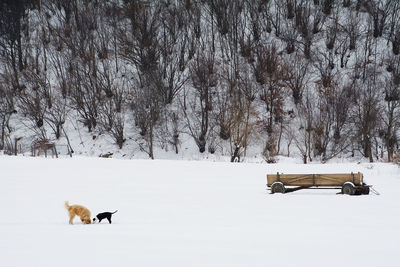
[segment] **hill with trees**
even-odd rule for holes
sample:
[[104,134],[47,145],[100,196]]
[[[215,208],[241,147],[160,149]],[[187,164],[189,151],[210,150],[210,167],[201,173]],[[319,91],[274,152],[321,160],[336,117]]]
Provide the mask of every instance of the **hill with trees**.
[[[233,161],[241,161],[247,156],[261,156],[269,162],[274,162],[277,155],[300,157],[305,163],[315,160],[325,161],[340,156],[366,157],[369,161],[382,160],[392,161],[399,151],[400,97],[400,2],[395,0],[199,0],[161,0],[157,1],[125,0],[3,0],[0,4],[0,151],[13,152],[15,141],[21,137],[22,152],[26,152],[35,140],[51,140],[57,143],[65,139],[73,151],[73,143],[95,142],[97,136],[106,136],[114,145],[114,151],[128,149],[157,159],[157,151],[166,150],[180,155],[183,145],[196,147],[198,153],[214,153],[228,156]],[[75,140],[79,129],[79,134],[94,137]]]

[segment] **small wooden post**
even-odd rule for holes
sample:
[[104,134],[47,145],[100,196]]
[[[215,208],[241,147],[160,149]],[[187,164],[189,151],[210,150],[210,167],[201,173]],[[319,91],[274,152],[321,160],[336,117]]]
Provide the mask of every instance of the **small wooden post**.
[[18,137],[20,138],[15,138],[14,151],[14,155],[17,156],[18,148],[18,141],[22,139],[22,137]]
[[14,154],[16,157],[17,155],[17,146],[18,140],[19,139],[15,138]]
[[58,155],[57,151],[56,146],[54,143],[53,150],[53,155],[55,153],[56,158],[58,158]]

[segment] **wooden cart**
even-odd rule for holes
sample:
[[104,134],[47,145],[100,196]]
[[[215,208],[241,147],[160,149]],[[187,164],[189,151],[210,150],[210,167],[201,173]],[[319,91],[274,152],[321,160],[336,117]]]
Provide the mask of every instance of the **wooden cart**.
[[336,188],[341,189],[341,193],[351,195],[369,194],[370,186],[364,183],[363,174],[359,172],[357,173],[328,174],[280,174],[279,172],[276,174],[267,174],[267,186],[271,188],[271,193],[284,193],[309,188]]

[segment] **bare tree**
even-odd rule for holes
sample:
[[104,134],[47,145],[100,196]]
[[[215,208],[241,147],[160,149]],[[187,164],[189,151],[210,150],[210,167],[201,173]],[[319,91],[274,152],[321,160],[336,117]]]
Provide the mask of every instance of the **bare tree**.
[[366,1],[364,5],[371,18],[373,26],[373,38],[382,37],[383,34],[385,29],[386,23],[386,21],[389,15],[393,1],[384,1],[381,0],[377,1]]
[[[264,150],[264,154],[267,158],[274,157],[279,152],[281,136],[283,132],[283,124],[284,104],[287,93],[285,82],[288,78],[287,69],[282,59],[278,55],[276,46],[273,43],[272,45],[259,47],[256,53],[256,59],[253,65],[254,76],[260,88],[260,98],[265,104],[265,128],[268,136],[268,140]],[[280,126],[276,129],[276,124]]]
[[[231,155],[231,162],[239,161],[240,163],[241,156],[246,156],[246,150],[249,143],[253,134],[256,130],[257,114],[255,111],[254,103],[252,98],[246,97],[243,93],[239,91],[233,99],[232,98],[233,102],[230,111],[230,133]],[[251,85],[247,83],[244,79],[242,84],[239,86],[243,88]]]
[[13,92],[12,87],[8,81],[7,83],[7,74],[1,74],[0,77],[0,113],[1,133],[0,146],[0,150],[4,150],[5,144],[6,136],[10,134],[12,130],[9,123],[12,115],[16,113],[14,101],[14,96]]
[[[123,52],[121,55],[128,63],[133,65],[134,69],[129,75],[132,80],[131,87],[133,87],[133,98],[130,105],[134,114],[135,124],[140,130],[140,134],[142,138],[146,143],[146,147],[141,146],[141,149],[147,152],[150,158],[154,159],[154,143],[156,129],[159,125],[161,116],[169,97],[173,97],[173,95],[168,96],[168,90],[164,82],[163,69],[160,65],[162,51],[160,45],[160,16],[162,7],[160,3],[143,3],[139,1],[129,1],[125,7],[127,17],[131,23],[121,30],[120,43]],[[169,49],[165,45],[163,49]]]
[[297,105],[302,102],[303,93],[308,84],[310,80],[309,67],[309,63],[300,56],[296,54],[294,56],[289,58],[285,64],[287,65],[287,79],[283,79],[285,84],[292,92],[292,94],[295,105]]
[[393,159],[395,150],[395,146],[398,145],[398,131],[400,124],[399,114],[400,108],[400,85],[393,82],[393,79],[387,78],[385,81],[385,102],[384,111],[381,115],[382,119],[384,123],[384,143],[385,143],[388,156],[388,160],[390,163]]
[[116,77],[111,77],[108,71],[100,74],[103,77],[101,85],[106,93],[106,97],[104,100],[102,105],[99,110],[99,119],[102,129],[106,131],[113,138],[120,149],[122,148],[124,143],[126,140],[124,133],[125,127],[125,122],[127,101],[127,92],[124,80],[117,80]]
[[[379,115],[381,109],[379,99],[380,93],[378,89],[382,85],[375,80],[374,79],[374,74],[371,73],[371,75],[367,75],[367,79],[362,83],[356,83],[355,91],[357,92],[356,99],[356,104],[353,119],[355,129],[357,129],[356,135],[361,145],[361,152],[365,157],[369,158],[370,162],[373,162],[373,144],[374,138],[378,135],[377,131],[379,128]],[[372,71],[369,67],[366,72]]]
[[[213,108],[212,96],[213,94],[213,88],[218,84],[217,70],[215,64],[215,59],[213,55],[207,55],[199,54],[192,64],[190,68],[192,75],[191,79],[195,92],[195,96],[191,104],[191,112],[196,113],[195,118],[191,123],[188,119],[188,128],[192,137],[193,137],[201,153],[205,152],[206,148],[207,137],[210,129],[210,113]],[[187,112],[185,111],[186,118],[189,119]]]
[[288,129],[290,137],[294,142],[300,153],[304,164],[308,162],[313,160],[312,153],[312,149],[313,137],[312,133],[314,128],[314,109],[315,111],[314,105],[315,101],[310,93],[310,90],[306,90],[305,98],[301,105],[297,106],[297,116],[295,121],[298,121],[299,128],[293,128],[293,125]]

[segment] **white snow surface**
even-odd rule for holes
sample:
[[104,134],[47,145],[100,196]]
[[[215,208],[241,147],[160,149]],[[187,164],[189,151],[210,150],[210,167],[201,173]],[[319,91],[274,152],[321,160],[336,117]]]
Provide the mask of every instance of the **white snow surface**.
[[[139,160],[122,160],[78,157],[54,159],[0,156],[0,260],[3,267],[24,266],[34,267],[57,266],[142,266],[156,267],[165,266],[183,267],[194,266],[208,267],[219,266],[372,266],[398,266],[400,231],[400,168],[395,165],[380,163],[295,164],[288,160],[280,160],[278,164],[244,163],[222,163],[199,161]],[[363,172],[366,181],[379,191],[382,195],[351,196],[335,194],[340,190],[305,190],[284,194],[269,194],[266,185],[266,173],[318,173]],[[93,216],[100,212],[119,210],[113,217],[112,225],[103,220],[101,224],[83,225],[77,217],[73,225],[69,225],[67,213],[63,203],[66,199],[72,204],[80,204],[89,208]]]

